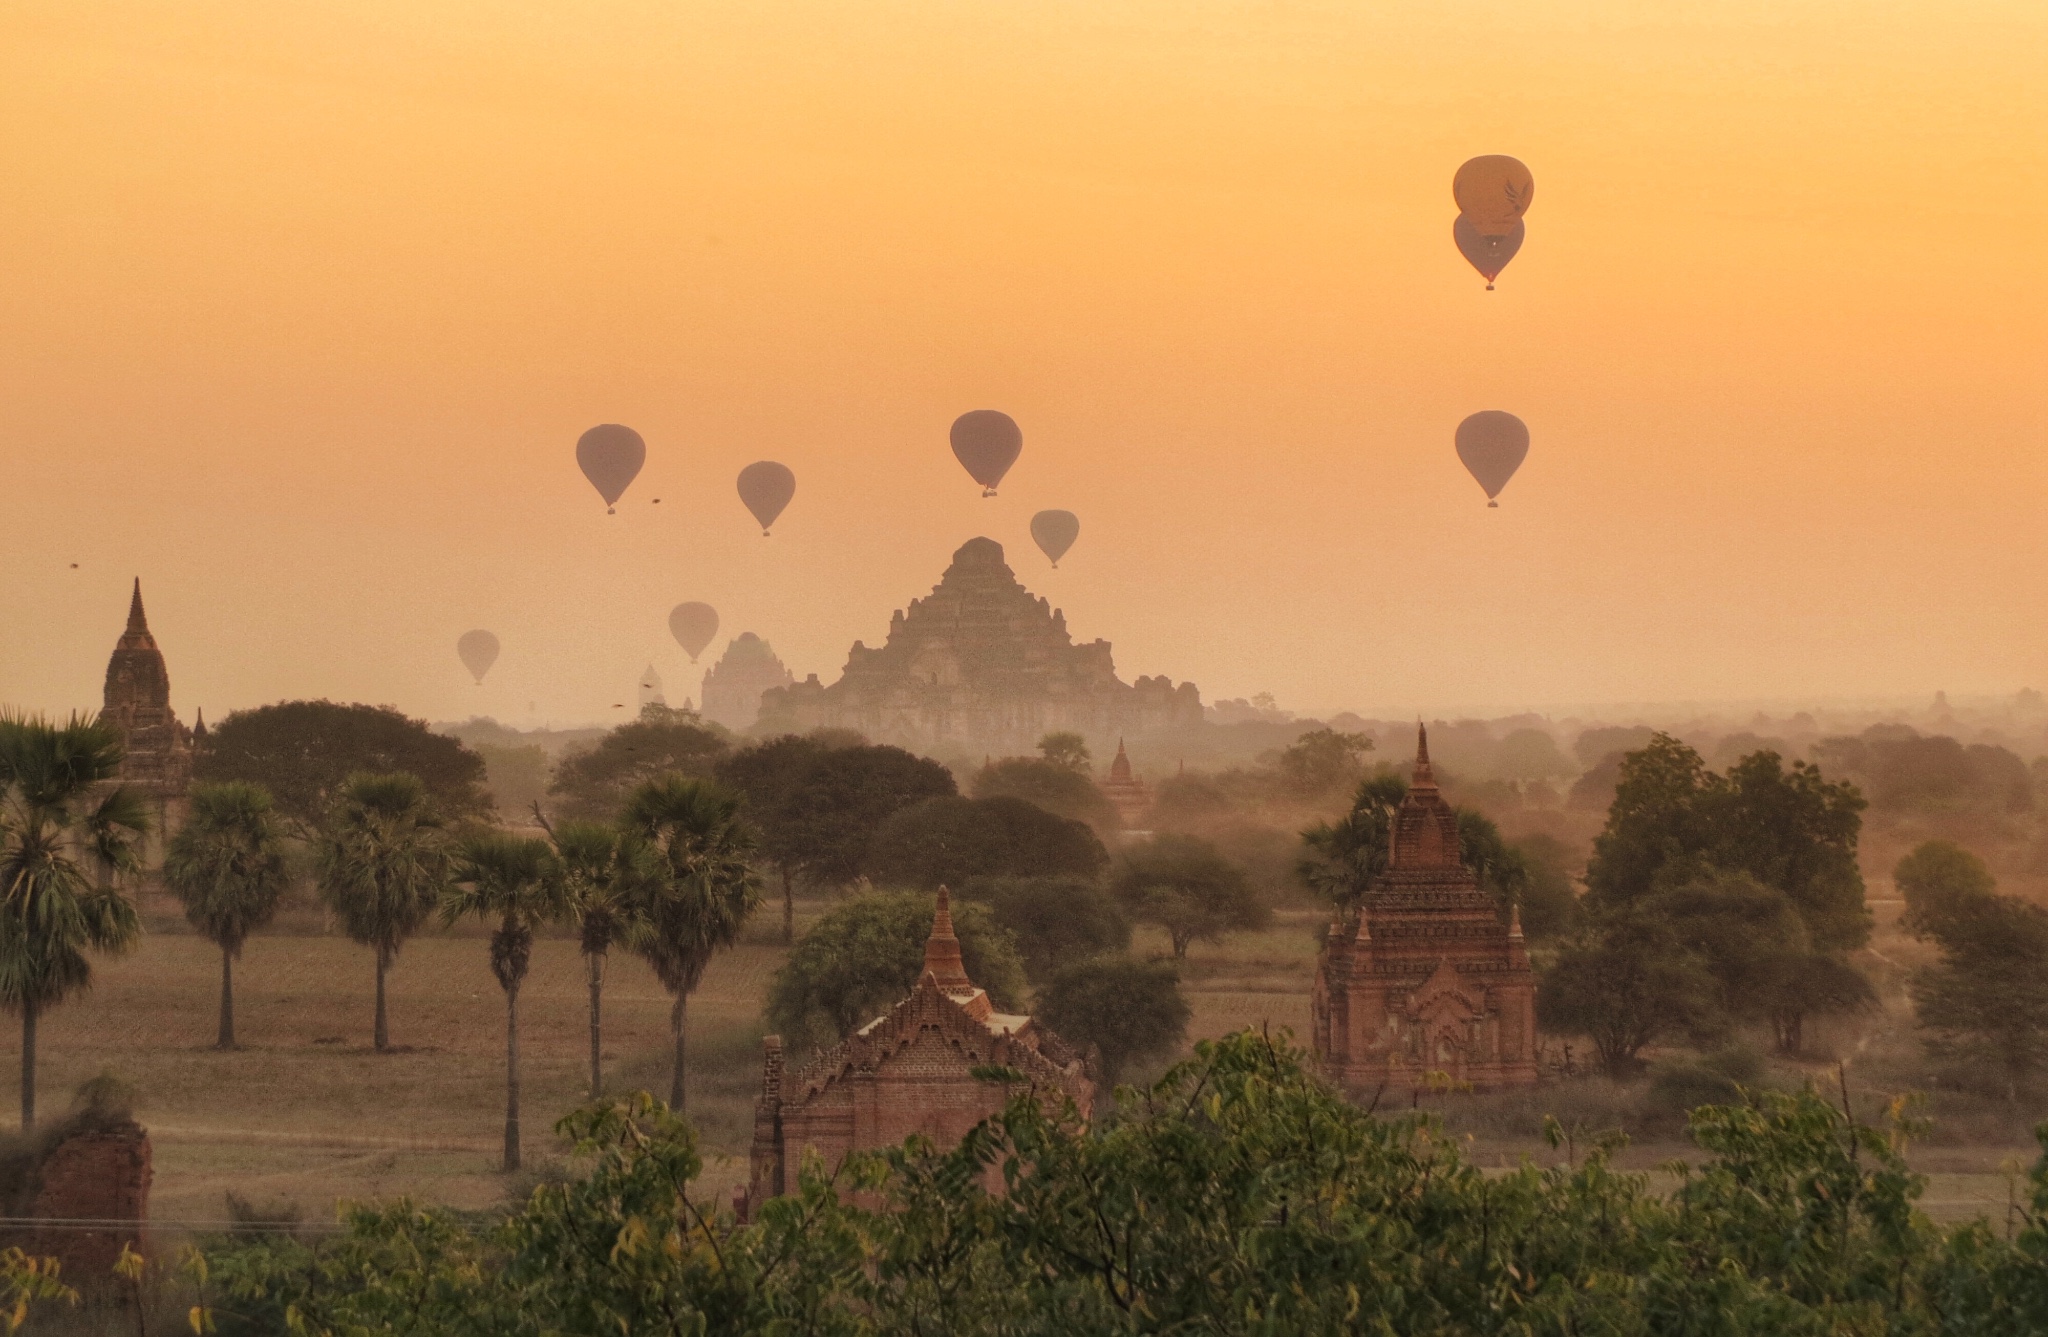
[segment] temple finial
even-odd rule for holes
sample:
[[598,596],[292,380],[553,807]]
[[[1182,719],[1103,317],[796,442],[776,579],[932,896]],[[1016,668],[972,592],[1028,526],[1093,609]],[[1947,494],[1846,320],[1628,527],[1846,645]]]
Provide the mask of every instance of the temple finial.
[[1428,752],[1426,726],[1418,720],[1418,746],[1412,781],[1413,786],[1434,786],[1433,772]]
[[938,987],[947,992],[973,989],[972,981],[965,972],[960,943],[956,935],[951,915],[949,890],[943,884],[938,891],[933,925],[924,952],[924,972],[932,975]]
[[147,627],[141,595],[138,575],[134,580],[127,626],[129,632],[147,632]]

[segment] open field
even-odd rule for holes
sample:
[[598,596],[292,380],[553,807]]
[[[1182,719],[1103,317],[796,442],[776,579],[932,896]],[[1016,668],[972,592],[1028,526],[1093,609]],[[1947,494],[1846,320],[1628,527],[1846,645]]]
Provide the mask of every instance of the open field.
[[[161,922],[133,955],[100,963],[92,992],[47,1016],[42,1024],[41,1107],[54,1118],[78,1083],[105,1070],[133,1084],[155,1147],[154,1215],[161,1220],[220,1220],[226,1190],[258,1202],[295,1201],[311,1219],[327,1218],[336,1200],[408,1195],[467,1208],[487,1207],[529,1182],[497,1173],[503,1103],[503,1007],[480,936],[426,936],[409,943],[389,979],[394,1054],[369,1049],[373,971],[369,952],[336,935],[267,936],[252,941],[236,970],[239,1052],[214,1052],[219,960],[210,944]],[[706,1140],[708,1187],[720,1193],[742,1178],[759,1060],[760,1008],[783,951],[760,937],[718,958],[691,1004],[691,1113]],[[1286,910],[1271,929],[1193,948],[1184,971],[1196,1039],[1262,1024],[1306,1037],[1317,913]],[[560,1153],[550,1126],[584,1099],[587,1028],[582,962],[569,938],[539,942],[522,999],[526,1143],[529,1171]],[[666,1090],[668,1000],[642,962],[623,952],[611,957],[605,994],[607,1088]],[[2032,1151],[2004,1127],[1979,1144],[1934,1144],[1915,1150],[1914,1163],[1932,1178],[1925,1204],[1938,1216],[2004,1215],[2010,1164],[2029,1160]],[[1515,1104],[1455,1098],[1441,1109],[1482,1166],[1513,1166],[1523,1155],[1552,1156],[1533,1134],[1539,1110],[1585,1101],[1595,1123],[1605,1108],[1590,1087],[1554,1089]],[[18,1029],[0,1029],[0,1109],[17,1103]],[[1622,1164],[1649,1171],[1688,1147],[1660,1135],[1629,1147]],[[1145,929],[1133,945],[1140,953],[1165,952],[1164,936]],[[1860,1042],[1846,1033],[1821,1039],[1849,1051]]]

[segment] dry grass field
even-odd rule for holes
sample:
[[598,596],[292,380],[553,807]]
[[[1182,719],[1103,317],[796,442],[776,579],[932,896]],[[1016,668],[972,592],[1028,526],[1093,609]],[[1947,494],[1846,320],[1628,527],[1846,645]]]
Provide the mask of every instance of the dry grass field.
[[[156,929],[133,955],[99,964],[94,990],[44,1019],[40,1084],[46,1117],[55,1117],[79,1082],[107,1071],[134,1085],[156,1150],[153,1213],[161,1221],[219,1221],[227,1190],[260,1203],[294,1202],[312,1219],[329,1219],[337,1200],[409,1196],[466,1208],[489,1207],[532,1181],[497,1172],[503,1100],[503,1007],[480,936],[428,935],[409,943],[389,978],[394,1052],[380,1056],[369,1049],[373,971],[369,953],[343,938],[312,933],[258,937],[236,968],[240,1052],[213,1050],[219,960],[212,946],[154,915]],[[705,1139],[709,1186],[720,1192],[743,1178],[766,992],[783,951],[759,937],[718,958],[691,1004],[691,1113]],[[1306,1037],[1317,913],[1285,910],[1271,929],[1193,948],[1183,973],[1193,1013],[1191,1040],[1260,1025]],[[587,1025],[581,960],[571,939],[540,942],[523,996],[526,1154],[531,1172],[561,1153],[550,1126],[584,1099]],[[667,1089],[667,999],[642,962],[622,952],[611,957],[605,999],[608,1090]],[[1932,1177],[1926,1205],[1943,1218],[2004,1213],[2011,1166],[2030,1154],[2008,1125],[1974,1142],[1950,1139],[1915,1152],[1915,1163]],[[1441,1109],[1482,1165],[1505,1166],[1546,1151],[1532,1133],[1542,1109],[1575,1107],[1594,1124],[1608,1107],[1592,1085],[1552,1089],[1511,1106],[1455,1096]],[[17,1103],[18,1027],[0,1027],[0,1110]],[[1623,1163],[1646,1171],[1686,1150],[1680,1141],[1652,1137],[1629,1148]],[[1133,945],[1141,953],[1164,953],[1164,936],[1146,929]]]

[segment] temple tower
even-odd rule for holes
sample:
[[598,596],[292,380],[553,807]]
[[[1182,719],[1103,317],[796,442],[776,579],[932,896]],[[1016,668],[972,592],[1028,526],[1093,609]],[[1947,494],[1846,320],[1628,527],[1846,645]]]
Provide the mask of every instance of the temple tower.
[[120,772],[121,781],[142,790],[153,802],[161,834],[172,803],[184,796],[192,777],[193,736],[171,710],[169,681],[165,659],[148,627],[137,577],[133,589],[127,623],[109,660],[104,685],[102,719],[114,725],[123,736],[125,753]]
[[1151,798],[1148,787],[1134,773],[1125,749],[1124,741],[1120,736],[1116,753],[1106,779],[1097,783],[1098,787],[1117,812],[1125,827],[1136,827],[1151,809]]
[[1537,1079],[1533,977],[1516,909],[1503,924],[1498,906],[1462,861],[1456,815],[1433,780],[1425,729],[1419,727],[1417,757],[1409,791],[1393,818],[1388,869],[1374,882],[1354,920],[1333,922],[1319,958],[1312,998],[1314,1051],[1330,1076],[1352,1095],[1369,1099],[1380,1088],[1410,1089],[1427,1085],[1434,1074],[1479,1088],[1533,1084]]

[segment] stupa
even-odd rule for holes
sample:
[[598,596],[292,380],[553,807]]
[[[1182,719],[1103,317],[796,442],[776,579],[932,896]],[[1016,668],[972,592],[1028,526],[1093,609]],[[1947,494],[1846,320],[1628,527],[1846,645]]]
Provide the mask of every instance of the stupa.
[[874,740],[937,752],[1027,755],[1048,732],[1071,731],[1094,739],[1202,722],[1202,706],[1197,686],[1161,676],[1119,680],[1108,640],[1074,643],[1062,612],[1024,588],[1006,563],[1001,545],[983,536],[962,545],[930,595],[893,614],[885,644],[875,649],[856,641],[840,678],[828,687],[814,676],[762,698],[762,725],[795,733],[826,726],[854,730]]
[[1151,808],[1151,796],[1148,788],[1134,773],[1126,752],[1123,739],[1119,737],[1117,750],[1106,779],[1098,782],[1098,787],[1109,800],[1126,827],[1134,827],[1142,821]]
[[102,717],[121,732],[125,749],[119,779],[143,791],[158,807],[159,825],[169,803],[184,796],[191,779],[193,759],[192,734],[178,719],[169,704],[170,689],[165,659],[148,627],[137,577],[133,589],[127,623],[109,660],[104,685]]
[[1419,727],[1417,757],[1410,789],[1394,817],[1388,868],[1372,885],[1354,921],[1333,922],[1320,954],[1312,994],[1313,1049],[1328,1075],[1354,1097],[1369,1098],[1386,1089],[1416,1089],[1440,1078],[1482,1089],[1533,1084],[1537,1079],[1534,980],[1517,912],[1503,925],[1495,902],[1461,860],[1456,813],[1442,797],[1430,768],[1426,730]]

